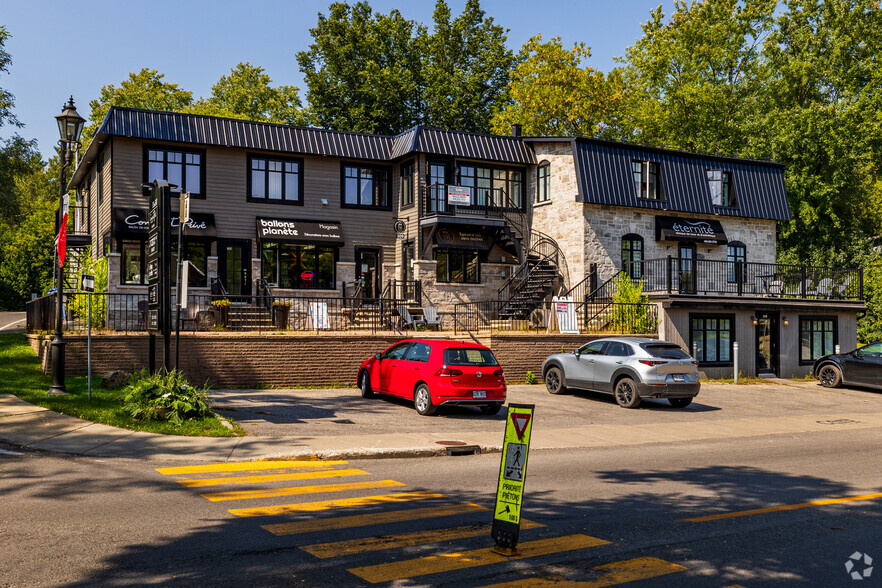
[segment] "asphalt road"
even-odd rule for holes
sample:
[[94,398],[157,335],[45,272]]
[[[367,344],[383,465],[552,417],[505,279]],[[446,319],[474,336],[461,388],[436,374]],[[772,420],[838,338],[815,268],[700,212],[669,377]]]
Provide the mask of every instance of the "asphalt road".
[[25,327],[26,312],[0,312],[0,332],[7,332],[12,331],[21,330]]
[[[492,543],[486,529],[469,527],[489,522],[499,468],[499,455],[377,460],[252,471],[155,471],[159,468],[188,464],[85,458],[26,452],[16,456],[0,451],[0,586],[108,586],[170,583],[175,585],[370,586],[365,578],[396,586],[481,586],[531,578],[606,582],[639,579],[638,586],[882,586],[880,570],[858,584],[846,572],[845,564],[856,551],[882,562],[882,497],[691,522],[685,519],[879,493],[882,486],[882,444],[878,430],[833,430],[823,433],[772,436],[711,442],[667,443],[603,449],[533,452],[529,459],[523,517],[539,527],[521,529],[522,559],[499,558],[486,553]],[[247,476],[292,474],[299,478],[232,480]],[[403,510],[413,519],[389,522],[383,518]],[[441,533],[405,541],[403,534],[430,531]],[[852,567],[864,571],[863,560]]]

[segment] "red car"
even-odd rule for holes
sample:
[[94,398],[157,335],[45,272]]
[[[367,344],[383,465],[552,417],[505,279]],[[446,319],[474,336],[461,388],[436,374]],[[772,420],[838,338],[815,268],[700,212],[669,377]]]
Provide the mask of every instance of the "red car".
[[439,406],[463,405],[478,406],[484,415],[497,414],[506,400],[506,386],[503,372],[491,350],[478,344],[448,340],[424,340],[408,339],[396,343],[383,352],[368,359],[363,363],[358,373],[359,387],[364,398],[372,398],[376,392],[413,400],[417,412],[422,415],[433,415]]

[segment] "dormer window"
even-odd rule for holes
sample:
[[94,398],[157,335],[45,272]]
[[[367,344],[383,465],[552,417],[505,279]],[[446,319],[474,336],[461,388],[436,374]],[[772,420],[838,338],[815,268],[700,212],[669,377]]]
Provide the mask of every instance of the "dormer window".
[[732,186],[731,172],[719,170],[707,170],[707,176],[711,195],[712,205],[719,206],[732,207],[736,206],[736,202]]
[[655,200],[662,200],[663,198],[659,181],[659,164],[656,162],[644,161],[632,161],[632,171],[636,190],[639,198]]

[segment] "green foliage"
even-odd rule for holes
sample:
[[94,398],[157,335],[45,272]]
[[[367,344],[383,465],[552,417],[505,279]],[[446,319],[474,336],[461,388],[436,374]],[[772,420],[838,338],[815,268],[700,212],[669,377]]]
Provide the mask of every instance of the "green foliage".
[[499,134],[507,134],[515,123],[523,124],[523,133],[528,136],[581,136],[613,138],[623,133],[619,128],[625,93],[625,86],[619,69],[613,70],[608,76],[582,63],[590,59],[590,49],[583,43],[576,43],[571,50],[565,50],[559,37],[543,43],[540,34],[528,41],[521,50],[520,61],[513,70],[508,88],[510,99],[494,117],[492,123],[493,131]]
[[[14,115],[12,111],[14,104],[14,97],[10,92],[0,88],[0,128],[5,124],[9,124],[19,127],[23,126]],[[5,26],[0,25],[0,73],[8,73],[11,62],[11,57],[9,53],[4,50],[4,45],[11,35]]]
[[652,313],[652,307],[647,296],[642,292],[643,280],[635,281],[629,278],[623,271],[613,281],[614,288],[613,303],[611,310],[611,325],[616,333],[627,334],[645,334],[656,333],[658,324]]
[[539,383],[536,377],[532,372],[528,370],[526,373],[525,378],[525,383],[531,385]]
[[[92,259],[92,248],[88,247],[82,255],[82,264],[73,279],[76,295],[68,297],[68,308],[72,319],[82,321],[84,328],[88,325],[87,320],[89,301],[85,291],[79,290],[83,274],[93,275],[95,279],[95,293],[102,293],[107,292],[108,281],[107,272],[107,258],[103,257],[96,259]],[[107,296],[91,296],[91,326],[95,329],[105,328],[107,317]]]
[[151,375],[146,369],[132,375],[128,386],[124,390],[123,409],[136,420],[146,421],[151,420],[167,420],[180,426],[185,420],[205,418],[211,414],[207,401],[208,386],[201,388],[190,386],[180,371],[174,370],[165,374],[157,372]]

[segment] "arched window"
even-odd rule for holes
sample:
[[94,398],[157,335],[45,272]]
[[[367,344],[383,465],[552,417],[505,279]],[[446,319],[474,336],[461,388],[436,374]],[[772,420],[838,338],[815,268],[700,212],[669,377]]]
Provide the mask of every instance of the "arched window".
[[642,278],[642,263],[633,263],[636,262],[642,262],[644,258],[644,239],[640,235],[634,234],[627,234],[622,239],[622,267],[632,279],[638,279]]
[[734,241],[729,243],[727,248],[728,274],[728,283],[744,283],[744,262],[746,262],[746,247],[742,242]]
[[545,202],[550,200],[550,163],[544,160],[539,166],[537,172],[537,187],[536,202],[538,203]]

